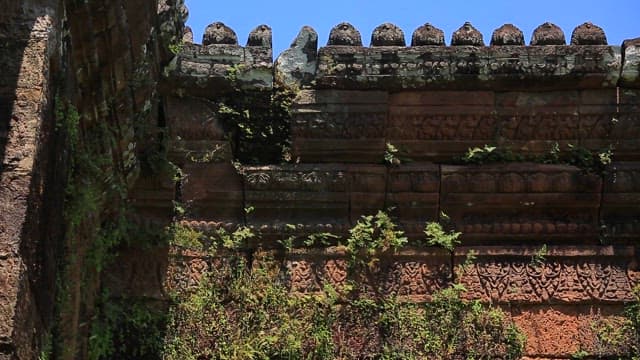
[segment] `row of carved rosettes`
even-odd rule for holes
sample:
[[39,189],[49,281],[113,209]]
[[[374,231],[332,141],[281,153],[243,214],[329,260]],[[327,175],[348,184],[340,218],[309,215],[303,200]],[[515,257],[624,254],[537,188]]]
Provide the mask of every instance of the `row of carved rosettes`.
[[[295,249],[289,252],[260,252],[253,256],[253,267],[260,266],[269,268],[276,281],[282,282],[292,293],[317,294],[325,292],[328,285],[342,296],[395,297],[403,301],[418,302],[429,301],[433,293],[448,286],[454,281],[463,285],[467,290],[464,294],[465,298],[497,303],[547,304],[552,303],[622,303],[634,300],[633,289],[640,281],[635,247],[553,247],[538,249],[530,247],[491,247],[459,248],[454,255],[436,248],[407,248],[394,253],[379,254],[379,261],[363,266],[350,266],[347,254],[339,247],[320,249]],[[235,263],[246,256],[189,256],[171,256],[165,283],[166,291],[177,293],[192,290],[203,277],[212,274],[215,281],[225,281]]]

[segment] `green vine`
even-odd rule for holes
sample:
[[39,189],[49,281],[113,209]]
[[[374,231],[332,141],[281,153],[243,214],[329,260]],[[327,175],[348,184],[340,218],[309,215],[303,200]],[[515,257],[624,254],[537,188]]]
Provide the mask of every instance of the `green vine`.
[[218,100],[218,114],[232,144],[234,156],[243,164],[267,164],[291,161],[290,149],[291,145],[290,125],[291,109],[296,93],[292,90],[285,87],[274,86],[271,91],[249,91],[241,88],[238,78],[245,69],[241,66],[229,68],[227,77],[232,86],[232,92]]
[[[355,293],[353,283],[338,290],[327,284],[321,284],[321,292],[306,294],[290,294],[286,278],[280,273],[278,261],[270,256],[256,255],[259,260],[248,263],[245,257],[236,252],[232,256],[216,251],[236,250],[249,236],[257,236],[247,229],[210,235],[182,226],[174,226],[172,245],[208,251],[213,257],[221,256],[228,260],[222,263],[215,261],[196,286],[175,294],[169,315],[162,357],[166,359],[336,359],[362,358],[399,359],[467,359],[490,358],[517,359],[522,355],[525,339],[522,334],[501,310],[479,302],[463,300],[464,286],[455,284],[433,294],[432,301],[422,304],[406,303],[397,298]],[[374,265],[381,253],[399,250],[408,244],[408,240],[386,212],[380,211],[374,215],[362,216],[341,245],[347,253],[351,271],[360,271]],[[460,234],[446,231],[427,222],[424,244],[441,246],[452,250]],[[303,243],[308,247],[332,241],[338,236],[326,233],[311,234]],[[361,349],[354,349],[351,344],[353,335],[370,344]],[[291,239],[282,243],[289,251],[294,243]],[[348,334],[342,332],[343,327],[351,329]]]
[[463,157],[456,158],[454,162],[465,164],[481,164],[498,163],[521,162],[532,162],[548,164],[561,164],[572,165],[591,173],[603,174],[606,170],[607,166],[611,164],[613,156],[613,146],[594,151],[578,145],[568,144],[566,149],[562,149],[558,143],[554,143],[547,153],[542,155],[530,155],[514,153],[510,148],[504,147],[484,145],[483,147],[479,147],[469,148]]

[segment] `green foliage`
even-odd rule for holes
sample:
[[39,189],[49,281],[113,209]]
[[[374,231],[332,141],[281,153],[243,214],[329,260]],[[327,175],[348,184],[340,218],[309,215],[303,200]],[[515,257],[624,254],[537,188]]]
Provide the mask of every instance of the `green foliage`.
[[201,251],[205,250],[205,246],[203,243],[204,234],[203,233],[192,228],[181,224],[174,224],[168,229],[169,237],[169,245],[192,250]]
[[[221,99],[218,103],[218,114],[232,144],[234,156],[243,164],[258,164],[279,163],[292,160],[289,151],[291,144],[290,128],[291,108],[295,94],[292,90],[276,87],[271,91],[249,91],[243,90],[236,86],[231,95]],[[234,85],[242,69],[231,68],[228,77]]]
[[460,285],[454,285],[434,294],[431,302],[420,304],[389,302],[386,309],[384,322],[388,340],[384,348],[383,359],[519,359],[523,353],[525,341],[524,336],[499,308],[493,308],[478,301],[464,301],[461,296],[465,289]]
[[[368,358],[391,359],[490,359],[494,358],[515,359],[522,354],[525,338],[501,310],[479,302],[463,300],[464,287],[456,284],[434,294],[431,302],[420,304],[405,303],[396,298],[353,292],[354,284],[348,283],[338,291],[328,284],[320,284],[323,291],[310,294],[290,294],[286,279],[280,271],[282,264],[273,258],[258,256],[249,264],[245,258],[216,253],[210,250],[214,257],[221,255],[221,261],[209,261],[211,265],[194,287],[182,291],[173,298],[164,345],[163,359],[345,359]],[[380,211],[374,215],[360,217],[343,246],[350,258],[350,271],[366,271],[382,252],[398,250],[408,242],[387,213]],[[184,240],[172,242],[196,247],[208,240],[201,232],[177,228]],[[459,234],[438,229],[429,232],[437,245],[453,248]],[[337,238],[332,233],[320,233],[309,236],[304,242],[307,246],[326,243]],[[294,236],[280,242],[287,249],[292,249]],[[217,240],[210,246],[233,248]],[[246,229],[242,235],[235,234],[231,238],[246,239]],[[366,346],[353,348],[354,340]],[[298,228],[290,223],[286,228],[292,231]],[[473,253],[468,260],[473,261]]]
[[397,229],[397,225],[392,220],[388,214],[382,211],[378,211],[375,215],[361,216],[354,227],[349,230],[349,236],[346,241],[346,249],[350,257],[352,265],[363,264],[368,260],[373,260],[375,263],[375,255],[389,251],[395,251],[407,244],[408,240],[403,231]]
[[561,162],[578,167],[588,172],[592,172],[601,174],[605,172],[607,166],[612,162],[613,150],[612,146],[598,151],[592,151],[583,147],[569,144],[568,146],[568,150],[564,155],[560,157]]
[[158,305],[135,299],[111,299],[108,292],[104,292],[98,305],[98,311],[91,324],[88,354],[90,360],[123,359],[157,359],[162,352],[166,318],[164,309]]
[[505,149],[494,146],[485,145],[482,147],[469,148],[464,156],[459,160],[465,164],[482,164],[489,163],[512,162],[523,161],[525,160],[524,156],[514,153],[508,148]]
[[394,145],[390,143],[386,143],[386,148],[384,154],[384,159],[385,163],[392,165],[399,165],[401,162],[397,155],[399,151]]
[[586,351],[581,349],[582,350],[577,350],[577,351],[571,354],[571,359],[573,359],[578,360],[583,359],[589,356],[589,352]]
[[[115,117],[101,116],[99,120],[80,114],[70,102],[58,96],[55,101],[56,133],[65,150],[61,169],[67,173],[63,209],[65,235],[58,250],[59,258],[56,301],[57,322],[54,327],[52,357],[71,357],[78,349],[66,345],[76,343],[74,328],[81,322],[91,331],[90,350],[93,359],[113,358],[110,354],[117,350],[118,337],[113,328],[112,304],[103,299],[98,301],[98,313],[92,317],[95,295],[99,291],[101,274],[105,268],[115,257],[120,248],[135,241],[138,246],[159,234],[150,235],[146,230],[140,229],[129,220],[131,212],[128,202],[128,187],[139,171],[139,161],[136,142],[132,139],[123,143],[124,134],[132,134],[133,129],[115,121]],[[119,315],[123,318],[134,318],[135,312],[127,311]],[[99,111],[112,112],[108,104],[103,104]],[[74,308],[83,310],[79,317],[73,312]],[[73,282],[79,283],[76,288],[68,285]],[[149,110],[145,107],[144,114]]]
[[[171,311],[164,358],[168,360],[179,359],[200,359],[204,358],[223,359],[333,359],[330,338],[328,310],[333,304],[330,297],[310,296],[291,297],[286,288],[267,268],[248,269],[247,264],[241,260],[236,267],[229,269],[214,269],[209,276],[202,280],[198,287],[179,301]],[[216,276],[228,279],[223,283],[215,280]]]
[[634,287],[635,301],[627,305],[624,310],[622,319],[604,319],[598,320],[592,323],[592,332],[596,334],[595,348],[592,355],[601,356],[606,356],[610,354],[615,354],[618,358],[623,359],[640,360],[640,285]]
[[533,266],[542,266],[546,261],[546,257],[548,254],[548,248],[546,244],[543,244],[543,246],[535,252],[532,256],[530,264]]
[[549,164],[562,164],[573,165],[586,171],[601,174],[605,171],[607,166],[612,163],[613,151],[612,146],[597,151],[593,151],[584,147],[570,144],[568,144],[566,149],[561,149],[560,145],[556,141],[547,153],[541,156],[518,154],[507,148],[485,145],[482,147],[469,148],[466,154],[456,161],[465,164],[509,163],[507,162],[524,162],[524,161]]
[[[86,236],[92,241],[86,241],[89,247],[88,265],[98,272],[102,270],[107,262],[113,258],[113,250],[125,241],[130,226],[125,215],[128,211],[126,202],[127,194],[126,171],[115,161],[111,151],[117,148],[114,132],[104,123],[100,122],[80,128],[80,115],[72,104],[57,97],[55,106],[56,122],[56,130],[65,140],[69,152],[67,182],[65,193],[64,216],[67,227],[66,234],[68,241],[73,242],[76,237]],[[109,209],[104,205],[109,203]],[[95,223],[99,224],[96,230]]]
[[169,245],[184,249],[199,251],[207,251],[212,254],[221,249],[228,250],[238,250],[246,246],[247,242],[256,236],[251,228],[244,226],[240,226],[231,232],[222,228],[218,228],[207,234],[188,226],[178,223],[174,223],[167,229]]
[[[214,268],[197,287],[178,298],[170,313],[164,355],[164,359],[353,359],[362,357],[392,359],[490,359],[494,358],[517,359],[522,353],[525,341],[523,336],[502,311],[479,302],[462,300],[463,287],[457,285],[435,293],[432,302],[421,304],[404,303],[392,298],[384,300],[365,298],[358,298],[339,303],[337,291],[326,285],[324,293],[316,295],[291,295],[282,280],[266,266],[250,269],[241,259],[236,266]],[[379,338],[377,345],[360,351],[349,347],[350,337],[361,337],[363,342],[371,341],[366,336]],[[345,326],[349,328],[346,334],[341,328]]]
[[314,233],[307,236],[307,238],[304,242],[305,246],[311,247],[318,245],[327,246],[331,244],[331,241],[340,238],[336,235],[331,233],[325,232],[319,233]]
[[[460,242],[459,238],[461,234],[460,232],[456,232],[452,230],[446,231],[440,223],[436,222],[427,222],[424,232],[428,245],[433,246],[439,246],[445,248],[452,253],[455,248]],[[445,213],[441,212],[441,218],[447,222],[450,218]]]
[[183,42],[179,42],[177,43],[169,44],[168,47],[169,51],[174,55],[178,55],[182,50],[184,46],[184,44]]

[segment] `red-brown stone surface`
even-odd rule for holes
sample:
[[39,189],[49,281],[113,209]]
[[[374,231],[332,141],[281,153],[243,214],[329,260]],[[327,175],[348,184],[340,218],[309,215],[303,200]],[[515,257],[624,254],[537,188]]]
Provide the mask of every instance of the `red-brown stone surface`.
[[224,221],[243,222],[244,206],[242,179],[235,168],[229,163],[187,163],[183,170],[184,177],[182,181],[182,205],[188,218],[212,221]]
[[407,157],[415,161],[422,160],[434,160],[447,161],[466,152],[468,148],[491,143],[495,136],[496,128],[496,119],[493,113],[495,98],[493,92],[475,91],[426,91],[422,92],[405,92],[391,95],[389,101],[389,116],[387,132],[387,141],[395,146],[405,153]]
[[[277,241],[292,236],[298,243],[311,233],[324,232],[345,236],[362,215],[387,209],[410,238],[422,238],[425,222],[450,218],[464,245],[453,253],[431,247],[382,253],[372,266],[350,269],[344,248],[295,249],[286,254],[275,251],[282,262],[271,265],[294,294],[320,293],[328,282],[340,293],[353,280],[358,293],[421,303],[455,280],[467,287],[466,298],[490,302],[506,309],[528,336],[527,358],[565,359],[582,349],[596,356],[616,355],[599,344],[593,323],[619,324],[622,305],[633,300],[632,290],[640,280],[636,245],[640,228],[639,118],[637,43],[627,42],[622,50],[607,46],[604,31],[588,23],[576,28],[569,47],[560,28],[547,23],[535,30],[530,47],[525,47],[520,30],[509,25],[495,31],[491,45],[510,45],[483,47],[482,34],[467,23],[453,35],[452,47],[444,47],[443,33],[429,24],[416,30],[411,47],[405,49],[402,29],[387,23],[374,30],[371,48],[363,48],[360,33],[348,23],[333,28],[328,46],[317,51],[315,32],[307,29],[293,59],[304,59],[304,70],[291,61],[281,69],[272,63],[271,28],[262,24],[251,33],[246,47],[239,46],[234,31],[218,22],[206,31],[204,46],[186,43],[165,72],[163,68],[174,56],[166,45],[192,39],[181,28],[180,2],[135,0],[66,2],[64,23],[43,3],[10,1],[0,21],[0,148],[0,358],[35,359],[44,329],[50,326],[56,261],[61,260],[52,248],[59,237],[67,150],[54,145],[50,82],[53,71],[66,78],[60,91],[80,110],[82,130],[97,122],[117,129],[116,142],[105,145],[116,166],[103,171],[129,180],[127,203],[139,212],[136,223],[159,231],[178,215],[185,216],[180,224],[208,233],[248,225],[263,237],[248,243],[242,253],[213,255],[196,248],[121,249],[119,261],[103,273],[85,272],[91,245],[80,232],[77,241],[60,244],[72,250],[74,262],[66,271],[71,309],[61,315],[60,329],[67,358],[84,358],[101,281],[117,295],[166,300],[170,294],[189,291],[212,269],[223,283],[237,256],[260,262],[254,247],[279,248]],[[232,166],[233,152],[219,119],[220,103],[232,88],[273,90],[273,70],[303,73],[305,90],[297,92],[291,116],[291,163],[278,165]],[[564,150],[571,144],[594,150],[596,160],[607,162],[606,147],[614,149],[614,161],[603,174],[570,166],[533,163],[450,165],[470,148],[497,145],[525,155],[544,155],[557,143]],[[378,351],[383,341],[371,318],[345,306],[332,333],[343,356],[365,357]],[[181,169],[181,180],[137,166],[136,157],[166,149],[170,160]],[[117,216],[116,201],[105,200],[84,224],[87,229],[99,229],[104,216]],[[141,128],[153,129],[136,138]],[[474,250],[475,262],[466,257]]]
[[313,162],[358,162],[377,163],[382,161],[385,147],[384,135],[386,121],[387,103],[387,92],[339,91],[319,90],[317,91],[302,91],[293,110],[292,127],[293,156],[295,160],[306,163]]
[[525,353],[530,356],[553,358],[569,358],[580,349],[580,342],[581,332],[584,330],[578,320],[575,308],[572,306],[559,306],[539,305],[537,306],[517,306],[512,308],[512,317],[518,327],[523,331],[527,338]]
[[458,231],[462,231],[465,241],[487,241],[523,239],[530,239],[540,243],[568,240],[578,241],[583,244],[589,242],[594,243],[598,237],[598,208],[600,203],[601,180],[596,174],[585,174],[575,167],[558,165],[530,164],[498,164],[500,165],[443,166],[440,205],[442,210],[450,216]]
[[[638,283],[635,274],[638,265],[635,261],[635,251],[633,247],[571,246],[544,246],[538,248],[521,246],[471,247],[464,247],[456,250],[454,265],[461,277],[458,279],[469,291],[464,295],[470,299],[481,299],[491,303],[564,304],[625,303],[634,299],[633,290]],[[470,264],[466,264],[468,254],[474,254],[475,260]]]
[[601,211],[601,220],[603,227],[603,237],[605,241],[612,241],[618,243],[623,243],[629,241],[632,243],[637,239],[640,228],[640,213],[637,204],[640,203],[640,163],[634,162],[615,162],[609,167],[609,171],[605,177]]

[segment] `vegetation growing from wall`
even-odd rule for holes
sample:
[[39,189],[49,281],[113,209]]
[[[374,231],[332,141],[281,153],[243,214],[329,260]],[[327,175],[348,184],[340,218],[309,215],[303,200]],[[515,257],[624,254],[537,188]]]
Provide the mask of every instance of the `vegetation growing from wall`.
[[[209,269],[196,285],[174,295],[169,315],[164,347],[164,359],[329,359],[372,358],[397,359],[468,359],[489,358],[518,359],[523,350],[525,338],[500,309],[474,301],[463,300],[464,288],[457,283],[434,294],[431,302],[411,305],[393,297],[373,296],[355,291],[357,284],[353,283],[338,291],[326,283],[322,292],[306,294],[290,294],[278,257],[254,256],[251,262],[233,246],[220,246],[221,242],[192,229],[177,227],[172,244],[212,254]],[[407,244],[407,240],[388,214],[381,211],[374,215],[362,217],[351,230],[343,245],[353,270],[371,266],[381,253],[397,251]],[[433,243],[455,246],[454,235],[445,231],[433,232],[434,224],[426,224]],[[227,244],[238,244],[246,238],[247,233],[225,232],[232,240]],[[202,243],[217,244],[222,253],[203,247]]]
[[604,172],[607,166],[611,164],[613,155],[613,146],[595,151],[576,145],[568,144],[566,148],[562,149],[558,143],[554,143],[547,153],[540,155],[527,155],[513,152],[509,147],[494,146],[486,145],[479,147],[469,148],[465,154],[459,158],[454,162],[465,164],[488,164],[493,163],[526,162],[524,161],[548,164],[560,164],[573,165],[586,171],[600,174]]
[[[74,322],[91,320],[99,317],[100,308],[94,308],[94,300],[99,297],[101,272],[110,261],[115,258],[117,248],[126,243],[131,237],[132,225],[127,219],[128,210],[127,197],[127,175],[136,171],[136,161],[132,145],[121,150],[120,129],[101,121],[93,121],[83,117],[69,101],[58,97],[55,103],[56,130],[58,137],[66,146],[67,175],[63,210],[65,229],[61,261],[58,274],[57,305],[58,320],[54,334],[52,353],[63,358],[72,358],[76,356],[77,344],[84,335]],[[90,322],[86,328],[91,333],[99,330]],[[100,351],[99,347],[92,347],[89,352]],[[81,310],[78,303],[84,304]]]
[[296,92],[286,87],[274,86],[272,90],[258,91],[249,91],[241,88],[237,80],[238,73],[244,70],[240,67],[233,67],[229,72],[228,76],[233,90],[218,100],[218,114],[232,144],[233,152],[239,162],[246,164],[276,164],[291,160],[290,150],[291,144],[290,126],[291,108]]
[[582,349],[578,354],[574,354],[574,358],[608,358],[621,359],[640,360],[640,284],[633,290],[636,297],[635,301],[625,307],[621,317],[610,319],[598,319],[591,324],[590,333],[594,334],[593,344],[593,348],[589,349]]

